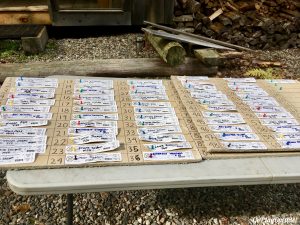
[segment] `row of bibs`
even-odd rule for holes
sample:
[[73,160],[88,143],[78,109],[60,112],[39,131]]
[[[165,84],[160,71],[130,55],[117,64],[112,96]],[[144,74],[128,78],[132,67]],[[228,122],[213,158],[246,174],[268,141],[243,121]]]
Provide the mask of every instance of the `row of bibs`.
[[42,78],[31,78],[19,77],[10,85],[10,89],[8,92],[6,104],[1,106],[0,149],[0,165],[11,164],[16,164],[33,163],[36,158],[36,154],[45,153],[47,146],[47,129],[46,127],[52,118],[51,107],[53,107],[55,103],[55,93],[58,86],[58,79]]
[[107,162],[122,161],[121,153],[107,153],[120,147],[120,143],[117,139],[118,131],[118,112],[114,90],[114,82],[111,80],[87,79],[76,79],[74,82],[73,111],[68,130],[68,134],[71,144],[67,145],[65,149],[66,156],[65,161],[66,164],[77,164],[99,162]]
[[[235,92],[244,103],[247,104],[257,117],[262,125],[266,126],[273,132],[273,136],[282,148],[300,148],[300,127],[299,123],[294,116],[278,103],[274,97],[272,97],[257,84],[255,79],[247,79],[227,79],[228,83],[228,87]],[[269,80],[266,82],[274,83],[275,85],[282,84],[290,83],[290,80]]]
[[214,135],[225,149],[232,150],[266,149],[266,146],[261,142],[259,137],[246,122],[242,115],[237,110],[236,104],[223,92],[207,77],[203,76],[195,77],[178,77],[181,83],[189,92],[192,97],[200,104],[202,119]]
[[194,157],[192,151],[180,151],[183,149],[191,149],[192,147],[190,143],[186,139],[183,133],[178,119],[176,115],[175,110],[170,103],[166,88],[162,80],[128,80],[129,89],[129,93],[132,100],[132,104],[134,108],[134,116],[139,138],[142,141],[143,145],[148,151],[143,153],[143,157],[145,161],[176,160],[193,159]]

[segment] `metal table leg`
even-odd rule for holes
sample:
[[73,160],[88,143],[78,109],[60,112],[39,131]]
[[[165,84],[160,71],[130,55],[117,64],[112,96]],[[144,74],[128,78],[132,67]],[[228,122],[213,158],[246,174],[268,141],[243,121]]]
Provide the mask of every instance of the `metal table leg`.
[[73,225],[73,194],[67,194],[67,225]]

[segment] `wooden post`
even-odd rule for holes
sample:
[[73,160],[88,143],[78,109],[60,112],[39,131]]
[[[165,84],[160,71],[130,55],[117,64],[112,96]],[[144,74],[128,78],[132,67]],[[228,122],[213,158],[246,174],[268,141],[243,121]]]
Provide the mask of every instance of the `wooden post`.
[[167,63],[172,66],[177,66],[184,63],[186,52],[184,48],[177,42],[173,41],[171,41],[146,33],[145,33],[147,38],[163,60]]

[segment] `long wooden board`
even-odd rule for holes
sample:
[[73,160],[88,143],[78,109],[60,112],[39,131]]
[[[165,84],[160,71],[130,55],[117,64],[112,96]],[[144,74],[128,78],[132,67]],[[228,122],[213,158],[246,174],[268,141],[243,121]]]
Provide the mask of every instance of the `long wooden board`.
[[49,25],[52,23],[48,12],[18,12],[2,11],[4,12],[0,12],[0,25],[8,25],[27,24],[34,24]]
[[20,74],[26,77],[45,77],[60,74],[76,76],[103,77],[120,77],[124,78],[131,77],[140,77],[144,78],[157,77],[169,77],[170,74],[179,75],[183,74],[188,75],[196,75],[200,74],[209,75],[216,74],[217,70],[217,66],[210,67],[203,64],[197,59],[187,57],[185,63],[177,67],[172,67],[163,62],[160,58],[143,58],[121,59],[108,59],[92,60],[68,61],[62,62],[60,61],[44,63],[45,62],[24,63],[16,66],[15,63],[0,64],[0,82],[4,81],[6,77],[20,76]]
[[0,1],[0,25],[7,25],[30,24],[34,24],[49,25],[52,23],[48,12],[48,8],[47,1],[41,0],[19,1],[12,1],[6,0],[8,1]]

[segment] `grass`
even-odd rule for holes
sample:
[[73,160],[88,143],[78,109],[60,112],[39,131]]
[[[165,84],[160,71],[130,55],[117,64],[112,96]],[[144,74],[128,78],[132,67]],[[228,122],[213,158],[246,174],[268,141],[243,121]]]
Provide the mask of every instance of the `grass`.
[[47,44],[46,47],[47,50],[57,50],[58,48],[58,46],[56,42],[50,39],[49,39]]
[[245,74],[246,76],[253,77],[257,79],[271,79],[280,78],[280,71],[277,70],[273,68],[268,68],[264,69],[258,68],[248,70]]
[[39,53],[34,55],[28,54],[27,54],[22,50],[21,41],[19,40],[0,40],[0,60],[2,60],[8,62],[24,62],[29,60],[33,58],[38,58],[48,54],[54,54],[58,49],[58,44],[53,40],[49,39],[44,52]]
[[0,58],[7,58],[11,56],[12,55],[18,54],[20,50],[21,46],[20,41],[14,40],[0,40]]

